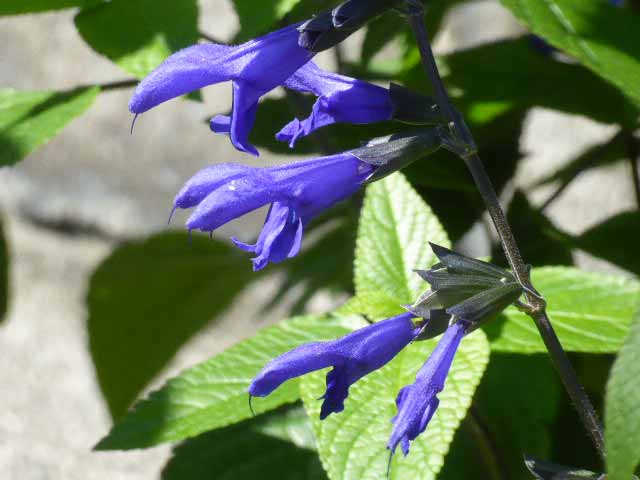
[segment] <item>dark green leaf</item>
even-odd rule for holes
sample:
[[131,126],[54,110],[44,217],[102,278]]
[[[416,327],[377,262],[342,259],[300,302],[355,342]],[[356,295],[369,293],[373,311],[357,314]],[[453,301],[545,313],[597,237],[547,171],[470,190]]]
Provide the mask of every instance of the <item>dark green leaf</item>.
[[[414,41],[406,20],[395,11],[390,11],[368,24],[362,47],[361,60],[364,65],[367,65],[378,52],[391,41],[395,38],[401,37],[404,44],[413,45]],[[446,13],[456,4],[463,0],[424,0],[425,14],[424,18],[427,30],[431,38],[435,37],[439,31]]]
[[0,222],[0,323],[4,318],[8,310],[9,292],[9,254],[2,225]]
[[608,478],[612,480],[621,480],[629,478],[640,461],[640,385],[639,381],[640,375],[640,314],[638,314],[630,329],[629,334],[613,365],[606,389],[606,398],[605,419],[606,429],[605,433],[606,441]]
[[164,233],[140,242],[134,242],[123,245],[101,264],[91,278],[88,299],[89,318],[88,327],[91,352],[101,389],[114,419],[120,417],[142,390],[163,368],[188,339],[224,311],[238,293],[255,277],[245,256],[227,245],[195,235],[190,244],[185,233]]
[[296,143],[295,149],[291,149],[287,143],[276,140],[275,134],[295,117],[304,118],[310,114],[313,102],[311,96],[296,95],[297,102],[289,95],[278,99],[267,98],[262,100],[257,111],[256,120],[250,134],[250,139],[253,144],[262,149],[266,149],[274,153],[290,155],[306,155],[319,151],[318,145],[314,143],[314,137],[302,139]]
[[162,480],[200,480],[210,478],[223,478],[227,480],[243,480],[255,478],[267,480],[322,480],[327,478],[314,449],[313,434],[308,417],[303,409],[290,409],[285,411],[266,415],[229,427],[208,432],[186,441],[173,450],[173,455],[162,472]]
[[406,20],[395,12],[391,11],[374,20],[367,25],[365,37],[362,44],[361,59],[362,63],[366,65],[370,62],[372,58],[390,42],[396,38],[399,34],[405,32],[408,27]]
[[18,14],[33,13],[77,7],[85,7],[95,5],[103,0],[3,0],[0,4],[0,15],[13,15]]
[[460,426],[456,431],[448,452],[445,458],[444,465],[436,478],[439,480],[482,479],[497,478],[500,474],[495,461],[490,457],[484,455],[487,451],[482,443],[483,439],[477,437],[481,433],[470,417],[470,411],[468,411]]
[[577,247],[593,255],[604,259],[620,267],[640,276],[640,254],[638,240],[640,236],[640,211],[630,211],[617,214],[609,218],[602,223],[591,228],[579,236],[575,240]]
[[[585,272],[569,267],[543,267],[532,270],[533,283],[547,300],[549,316],[564,348],[569,351],[601,353],[616,352],[623,343],[640,299],[640,285],[637,281],[617,276]],[[499,351],[530,353],[546,351],[535,325],[530,317],[513,307],[509,307],[501,318],[489,323],[485,329],[492,343],[492,350]]]
[[235,42],[241,43],[259,35],[265,33],[273,27],[298,4],[301,0],[233,0],[234,6],[240,22],[240,30],[236,36]]
[[544,458],[551,455],[554,440],[551,434],[562,397],[562,391],[556,374],[546,356],[542,354],[534,355],[499,354],[493,353],[482,381],[474,398],[474,419],[479,429],[485,429],[489,439],[485,438],[483,442],[494,442],[486,446],[491,450],[493,455],[500,455],[496,462],[502,462],[511,473],[510,479],[530,479],[521,458],[526,453]]
[[[148,398],[138,403],[111,431],[95,448],[103,450],[143,448],[166,442],[185,439],[210,430],[233,424],[251,417],[247,389],[254,376],[273,358],[304,343],[334,339],[362,326],[364,322],[358,317],[309,317],[292,318],[258,331],[254,336],[235,345],[210,359],[183,372],[178,376],[170,380],[159,390],[150,394]],[[285,383],[268,397],[253,399],[253,410],[258,413],[269,411],[299,398],[298,380],[294,379]],[[222,273],[219,278],[229,281],[228,276]],[[218,292],[208,292],[208,300]],[[181,317],[174,314],[173,319]]]
[[11,89],[0,89],[0,166],[7,165],[13,165],[57,135],[68,123],[85,112],[93,103],[99,91],[98,86],[88,88],[80,88],[66,92],[36,91],[22,91]]
[[[509,8],[527,27],[556,47],[572,56],[617,87],[640,104],[640,85],[637,80],[640,76],[640,31],[638,27],[640,17],[628,10],[624,10],[614,7],[604,0],[544,0],[502,0],[503,4]],[[600,95],[592,95],[584,98],[599,102],[603,98],[595,98]],[[580,89],[579,83],[575,83],[576,90]],[[620,112],[621,119],[625,113]]]
[[[561,62],[537,52],[526,39],[506,40],[461,51],[444,57],[442,61],[446,67],[444,78],[450,91],[456,93],[454,100],[470,122],[483,123],[514,108],[525,109],[535,106],[540,106],[570,113],[584,115],[605,123],[635,124],[638,112],[617,89],[583,67]],[[425,83],[421,66],[417,64],[403,77],[407,86],[424,91]]]
[[76,27],[83,38],[96,52],[105,56],[136,77],[142,78],[158,65],[173,52],[198,42],[198,8],[196,0],[113,0],[97,6],[83,9],[75,18]]

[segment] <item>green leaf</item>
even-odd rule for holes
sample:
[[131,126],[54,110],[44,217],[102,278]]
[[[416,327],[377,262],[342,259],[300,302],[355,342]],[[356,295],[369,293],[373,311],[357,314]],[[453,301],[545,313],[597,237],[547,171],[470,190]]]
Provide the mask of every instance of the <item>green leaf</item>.
[[640,238],[640,211],[629,211],[614,215],[603,222],[591,228],[577,237],[575,241],[577,247],[591,254],[604,259],[620,267],[640,276],[640,255],[638,255],[638,238]]
[[[392,40],[402,34],[404,35],[403,44],[413,45],[414,41],[409,27],[406,21],[398,11],[390,10],[377,19],[368,23],[362,46],[361,60],[364,65],[369,64],[375,55]],[[454,6],[463,0],[423,0],[425,11],[424,19],[428,33],[433,39],[439,32],[446,13]]]
[[[392,428],[391,420],[396,414],[395,399],[401,387],[414,382],[416,374],[436,344],[435,340],[412,343],[392,361],[383,368],[368,375],[354,384],[350,389],[344,412],[331,415],[323,421],[319,421],[320,397],[325,389],[324,372],[304,376],[300,385],[305,407],[311,418],[322,462],[331,479],[384,479],[390,452],[386,447]],[[488,361],[489,349],[485,336],[479,331],[471,334],[462,341],[448,376],[444,391],[439,395],[440,405],[426,430],[412,443],[410,454],[404,459],[400,453],[395,456],[390,473],[390,479],[434,479],[442,466],[454,433],[465,414]]]
[[13,165],[53,138],[71,121],[85,112],[93,103],[99,92],[99,87],[80,88],[65,92],[39,91],[21,91],[7,88],[0,90],[0,166]]
[[190,245],[185,233],[163,233],[143,241],[124,244],[100,265],[91,278],[87,302],[89,311],[88,328],[91,353],[101,389],[114,419],[122,416],[141,391],[166,365],[185,342],[222,312],[254,277],[246,256],[226,244],[200,236],[194,236]]
[[[333,339],[347,333],[358,326],[362,326],[362,321],[354,317],[317,317],[310,316],[290,319],[259,331],[255,336],[239,343],[207,361],[189,369],[169,381],[159,390],[150,394],[148,398],[138,403],[111,431],[95,448],[102,450],[143,448],[170,441],[185,439],[207,431],[229,425],[251,417],[248,401],[247,389],[253,377],[273,358],[304,343]],[[253,408],[257,413],[269,411],[283,404],[293,402],[299,398],[298,379],[287,382],[268,397],[254,399]],[[219,277],[228,280],[225,275]]]
[[[640,283],[634,280],[616,276],[584,272],[574,268],[564,267],[543,267],[532,270],[533,283],[547,301],[549,316],[565,350],[579,352],[606,353],[616,352],[624,341],[640,298]],[[485,329],[492,343],[492,350],[499,351],[529,353],[546,351],[538,332],[532,319],[514,307],[509,307],[501,318],[488,324]]]
[[640,376],[640,313],[629,330],[629,335],[619,353],[613,365],[607,385],[606,392],[605,422],[606,426],[605,434],[606,442],[608,478],[612,480],[625,480],[630,478],[635,468],[640,461],[640,384],[638,380]]
[[8,310],[9,292],[9,257],[7,245],[3,230],[2,223],[0,223],[0,323],[4,318]]
[[198,39],[198,8],[196,0],[113,0],[97,6],[83,9],[75,18],[75,24],[81,36],[96,52],[105,56],[136,77],[141,78],[146,75],[175,51],[196,43]]
[[0,4],[0,15],[11,15],[42,12],[54,10],[58,10],[76,7],[86,7],[100,3],[103,0],[3,0]]
[[640,30],[638,29],[639,17],[625,10],[613,7],[604,0],[593,1],[575,0],[502,0],[502,3],[514,13],[516,17],[536,34],[542,37],[554,46],[572,56],[599,75],[613,84],[640,104],[640,85],[637,80],[640,76]]
[[301,0],[233,0],[235,10],[239,18],[241,28],[234,40],[239,43],[244,42],[252,38],[264,33],[277,22],[283,19]]
[[367,25],[364,39],[362,44],[361,59],[362,63],[366,65],[370,63],[374,56],[388,44],[408,28],[407,23],[400,15],[392,11],[372,21]]
[[[398,305],[410,303],[428,286],[412,270],[417,269],[426,269],[438,261],[428,245],[428,241],[449,247],[449,240],[438,220],[429,208],[400,173],[396,173],[367,187],[359,225],[356,245],[355,274],[354,282],[357,295],[372,293],[383,293],[394,300]],[[376,317],[376,313],[366,312]]]
[[[586,116],[604,123],[636,124],[637,111],[619,91],[583,67],[555,60],[538,52],[524,39],[507,40],[461,51],[448,56],[444,60],[447,71],[445,78],[449,90],[456,92],[457,101],[471,121],[486,121],[512,108],[522,109],[539,106]],[[412,75],[420,74],[416,66]],[[585,97],[591,98],[589,102],[584,101]]]
[[162,480],[199,480],[207,478],[223,478],[227,480],[244,480],[254,478],[269,480],[326,480],[326,475],[314,450],[313,435],[308,417],[300,407],[259,417],[239,424],[209,432],[188,440],[173,450],[173,455],[163,470]]
[[474,398],[474,414],[472,420],[479,424],[479,428],[488,430],[494,444],[487,447],[499,453],[511,473],[510,479],[530,479],[521,457],[525,453],[541,458],[549,458],[553,452],[554,436],[549,433],[553,431],[563,393],[555,372],[545,354],[527,355],[492,353],[489,365]]
[[349,299],[346,303],[339,307],[336,312],[345,315],[354,315],[363,313],[374,319],[382,319],[391,317],[407,311],[396,300],[385,292],[380,291],[374,292],[367,291]]

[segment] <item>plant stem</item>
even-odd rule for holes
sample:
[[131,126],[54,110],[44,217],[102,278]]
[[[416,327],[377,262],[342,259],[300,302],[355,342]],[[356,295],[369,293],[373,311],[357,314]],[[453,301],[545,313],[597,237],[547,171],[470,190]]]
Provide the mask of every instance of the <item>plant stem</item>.
[[134,87],[139,83],[139,79],[126,79],[128,80],[123,80],[98,84],[97,86],[103,91],[115,90],[120,89]]
[[[554,366],[562,381],[575,407],[601,458],[605,457],[603,429],[593,406],[585,393],[551,324],[545,309],[547,304],[532,285],[529,273],[529,266],[525,264],[492,184],[477,153],[472,149],[466,154],[461,154],[472,175],[497,231],[507,259],[516,277],[523,288],[528,302],[525,311],[534,321],[549,353]],[[417,43],[425,73],[433,86],[440,110],[450,119],[450,127],[462,142],[473,147],[475,143],[464,121],[454,108],[441,79],[427,35],[423,19],[423,5],[417,0],[407,0],[409,11],[408,19]]]

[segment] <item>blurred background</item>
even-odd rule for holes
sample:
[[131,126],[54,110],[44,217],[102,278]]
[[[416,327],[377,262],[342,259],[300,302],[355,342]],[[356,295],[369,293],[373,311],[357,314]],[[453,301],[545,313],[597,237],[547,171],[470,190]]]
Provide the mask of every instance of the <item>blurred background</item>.
[[[89,111],[75,120],[47,144],[15,166],[0,168],[0,211],[10,259],[9,310],[0,330],[0,477],[14,479],[144,479],[157,477],[169,454],[169,446],[127,453],[91,452],[92,447],[108,430],[112,422],[97,382],[88,346],[86,298],[91,275],[119,244],[171,228],[180,229],[186,217],[178,215],[167,228],[167,220],[174,194],[191,175],[210,163],[239,161],[256,165],[275,164],[297,158],[261,149],[261,158],[251,158],[236,151],[226,137],[212,135],[204,122],[212,113],[227,112],[231,103],[231,86],[227,83],[203,89],[203,102],[169,101],[139,118],[133,136],[129,132],[131,117],[126,106],[132,91],[129,87],[102,93]],[[83,42],[74,26],[74,9],[51,13],[0,17],[0,86],[26,90],[60,90],[127,79],[129,75]],[[522,158],[501,192],[507,205],[518,191],[525,191],[529,202],[541,206],[558,189],[558,183],[538,184],[583,152],[614,137],[619,127],[599,123],[589,118],[535,106],[524,115],[519,146]],[[190,339],[146,390],[153,388],[182,369],[207,358],[264,325],[286,316],[300,294],[288,286],[281,303],[265,311],[262,307],[281,289],[284,272],[269,268],[266,275],[250,285],[218,319]],[[579,174],[543,212],[568,235],[578,235],[615,214],[637,208],[629,163],[617,162]],[[525,31],[496,0],[460,2],[448,11],[435,40],[436,53],[445,54],[500,39],[520,37]],[[234,40],[240,22],[230,0],[200,0],[199,30],[225,42]],[[457,235],[457,247],[467,254],[490,255],[491,239],[487,236],[486,219],[480,219]],[[226,241],[231,234],[250,241],[262,225],[265,212],[255,212],[220,229],[214,237]],[[346,293],[316,290],[303,309],[312,312],[326,311],[346,298]],[[605,261],[577,249],[573,254],[575,264],[587,270],[625,272]],[[342,46],[343,61],[358,60],[365,34],[359,31]],[[334,52],[323,53],[319,63],[328,68],[337,68]],[[396,56],[398,47],[391,43],[376,57],[382,60]],[[537,222],[524,218],[521,233]],[[533,85],[540,79],[532,77],[523,80]],[[282,98],[282,92],[274,92],[271,98]]]

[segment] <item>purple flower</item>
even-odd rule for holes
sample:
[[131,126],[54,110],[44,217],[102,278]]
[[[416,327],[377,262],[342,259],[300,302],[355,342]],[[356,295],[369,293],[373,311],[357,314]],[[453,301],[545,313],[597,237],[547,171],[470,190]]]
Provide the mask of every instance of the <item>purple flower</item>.
[[300,346],[276,358],[267,364],[254,379],[248,389],[250,396],[266,397],[285,381],[311,372],[332,366],[326,377],[326,390],[321,408],[320,418],[324,419],[332,412],[341,412],[344,408],[344,401],[347,397],[350,385],[369,373],[382,367],[392,359],[409,343],[414,339],[420,329],[415,327],[412,321],[413,314],[406,313],[365,327],[333,341],[308,343]]
[[170,56],[157,68],[141,81],[129,103],[131,113],[140,114],[165,101],[209,85],[230,80],[233,81],[233,107],[231,116],[217,116],[212,121],[211,126],[214,131],[220,133],[228,133],[234,146],[241,151],[258,156],[256,148],[248,142],[248,135],[254,122],[259,98],[281,84],[303,65],[314,55],[298,45],[298,36],[297,25],[292,25],[237,46],[227,46],[209,43],[195,45],[182,50]]
[[307,93],[312,93],[318,97],[310,116],[302,121],[296,118],[275,135],[278,140],[289,142],[289,147],[293,147],[298,138],[305,136],[317,129],[333,123],[346,122],[358,124],[378,122],[391,119],[393,111],[389,90],[360,80],[322,70],[312,62],[308,62],[283,83],[285,87]]
[[174,199],[174,208],[188,208],[197,206],[189,218],[186,225],[189,231],[196,229],[211,232],[231,220],[267,204],[271,204],[264,226],[255,245],[246,244],[234,238],[235,244],[241,249],[255,253],[252,266],[256,271],[265,267],[268,262],[276,263],[295,256],[299,251],[304,229],[312,218],[335,203],[352,195],[377,167],[361,161],[349,153],[342,153],[336,155],[292,163],[274,167],[256,167],[227,163],[218,164],[205,168],[190,179]]
[[394,426],[388,445],[392,456],[399,442],[405,457],[409,451],[409,443],[422,433],[433,416],[439,404],[437,394],[443,390],[447,375],[460,342],[465,333],[467,326],[465,321],[459,320],[448,328],[432,353],[418,373],[413,384],[403,387],[399,392],[396,399],[398,413],[392,420]]

